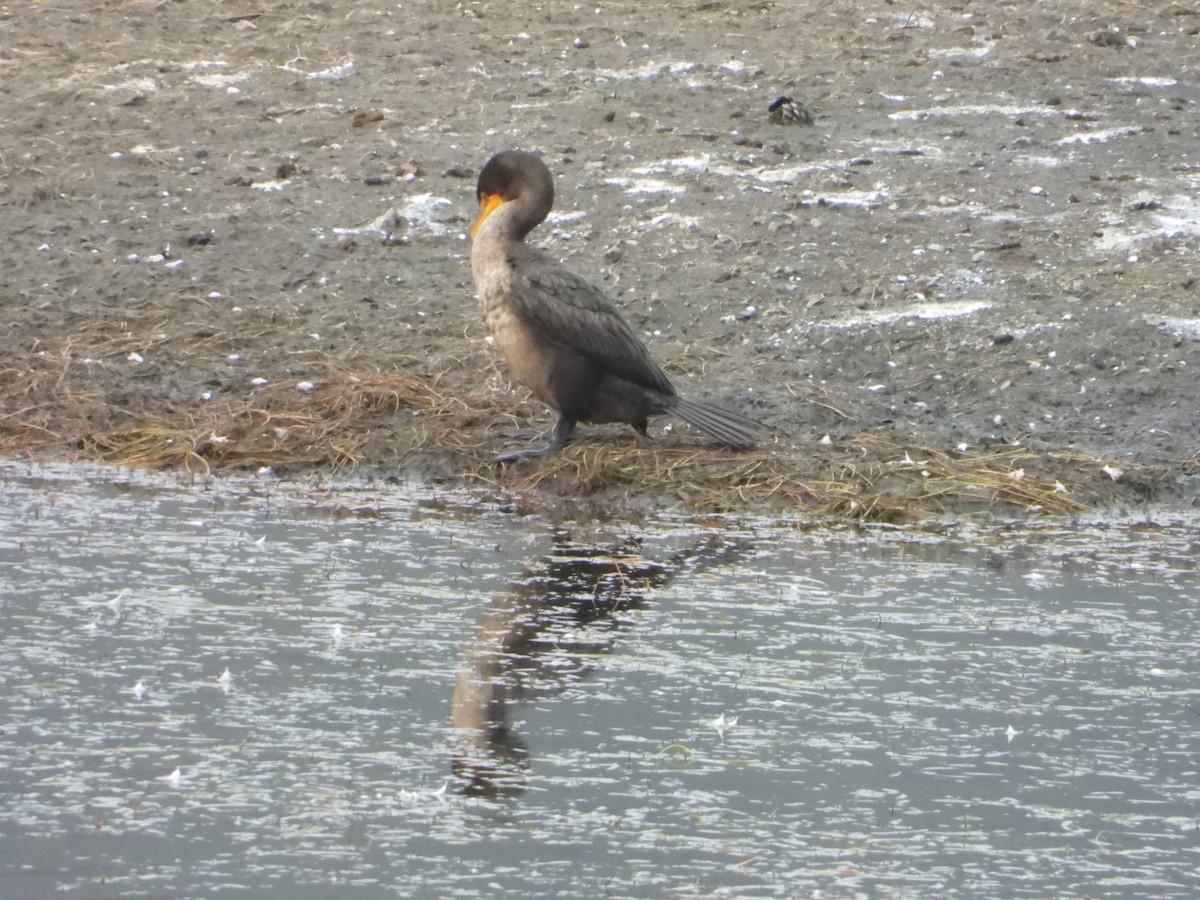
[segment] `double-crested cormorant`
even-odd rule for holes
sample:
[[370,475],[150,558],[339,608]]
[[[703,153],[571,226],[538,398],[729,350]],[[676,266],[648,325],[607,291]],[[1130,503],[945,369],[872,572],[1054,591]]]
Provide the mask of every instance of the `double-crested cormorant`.
[[748,449],[755,444],[755,429],[763,426],[751,419],[711,405],[682,398],[622,316],[600,289],[525,242],[524,237],[546,217],[553,206],[554,188],[550,172],[540,158],[523,151],[502,151],[487,162],[478,179],[479,214],[472,227],[471,267],[487,327],[515,375],[540,399],[559,413],[559,419],[548,442],[504,453],[496,461],[505,462],[553,453],[562,448],[577,422],[626,422],[645,435],[648,416],[670,412],[731,448]]

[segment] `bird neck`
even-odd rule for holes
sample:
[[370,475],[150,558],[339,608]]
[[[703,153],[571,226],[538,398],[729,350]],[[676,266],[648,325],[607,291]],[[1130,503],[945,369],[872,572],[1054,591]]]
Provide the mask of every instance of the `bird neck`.
[[550,211],[550,204],[538,202],[535,198],[523,197],[504,203],[487,218],[482,229],[509,240],[522,240],[538,225],[544,220]]

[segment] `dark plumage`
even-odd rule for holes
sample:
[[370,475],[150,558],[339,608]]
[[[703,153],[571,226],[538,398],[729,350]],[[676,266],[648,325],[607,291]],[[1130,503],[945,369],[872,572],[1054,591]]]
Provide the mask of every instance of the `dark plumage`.
[[565,444],[577,422],[626,422],[645,435],[648,417],[671,412],[730,448],[747,449],[754,445],[757,422],[739,414],[680,396],[632,329],[601,290],[540,251],[524,243],[525,236],[549,215],[555,193],[549,171],[538,157],[522,151],[504,151],[490,159],[480,174],[477,190],[480,212],[472,228],[472,272],[488,329],[515,374],[540,399],[560,414],[549,442],[502,454],[497,461],[509,461],[556,452]]
[[798,102],[787,96],[779,96],[768,108],[770,122],[774,124],[790,124],[812,126],[814,122],[811,112]]

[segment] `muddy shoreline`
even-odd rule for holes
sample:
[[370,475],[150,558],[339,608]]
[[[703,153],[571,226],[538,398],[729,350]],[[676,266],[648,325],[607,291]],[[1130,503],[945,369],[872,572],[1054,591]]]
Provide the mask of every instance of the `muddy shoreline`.
[[[225,466],[481,487],[542,510],[586,509],[619,516],[662,505],[894,519],[955,510],[1078,512],[1083,507],[1196,503],[1200,495],[1200,288],[1199,13],[1188,3],[1147,10],[1107,2],[1049,9],[1028,1],[982,12],[942,3],[902,13],[861,3],[830,3],[804,17],[767,3],[547,5],[520,14],[501,4],[245,3],[62,2],[0,6],[0,143],[4,286],[0,293],[0,453],[33,458],[77,457],[205,471]],[[466,245],[476,171],[492,153],[512,146],[542,151],[556,178],[556,213],[532,237],[611,294],[683,393],[737,408],[778,428],[760,451],[740,456],[712,448],[677,422],[655,421],[649,443],[623,428],[593,428],[561,458],[498,470],[488,462],[514,430],[551,423],[487,347],[472,292]],[[786,93],[813,110],[813,127],[772,125],[766,107]]]

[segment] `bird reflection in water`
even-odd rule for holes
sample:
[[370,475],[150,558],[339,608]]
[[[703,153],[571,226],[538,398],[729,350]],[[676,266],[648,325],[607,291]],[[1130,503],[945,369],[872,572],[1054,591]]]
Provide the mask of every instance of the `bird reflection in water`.
[[[462,794],[498,796],[521,794],[527,780],[529,751],[512,726],[512,703],[546,691],[560,691],[582,678],[587,670],[586,659],[611,649],[611,633],[628,623],[619,614],[643,606],[650,591],[664,585],[685,569],[691,571],[732,558],[744,545],[714,535],[701,539],[699,546],[658,563],[640,555],[640,540],[630,539],[612,547],[600,548],[575,544],[560,530],[546,559],[526,571],[520,580],[497,597],[466,652],[453,695],[451,719],[458,740],[453,768]],[[570,662],[563,666],[564,652]]]

